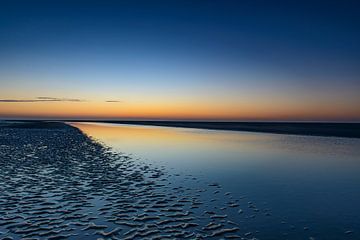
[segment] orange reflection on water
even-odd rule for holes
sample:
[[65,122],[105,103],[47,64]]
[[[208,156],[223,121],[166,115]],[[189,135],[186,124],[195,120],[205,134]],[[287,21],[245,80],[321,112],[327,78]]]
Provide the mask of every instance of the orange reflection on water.
[[358,165],[359,147],[359,140],[353,139],[345,139],[274,134],[230,131],[150,126],[116,124],[98,123],[71,123],[86,134],[118,151],[137,159],[164,164],[169,164],[173,167],[206,168],[246,169],[250,165],[266,170],[274,168],[292,168],[296,165],[295,172],[298,168],[311,169],[323,168],[324,164],[330,169],[337,169],[346,162],[346,165]]
[[[233,153],[256,151],[256,148],[262,143],[268,143],[272,136],[249,133],[243,133],[227,131],[218,131],[197,129],[150,126],[129,125],[117,124],[85,123],[74,123],[73,126],[77,127],[86,134],[94,137],[102,142],[109,143],[120,151],[130,153],[141,153],[143,157],[153,157],[170,158],[174,158],[174,155],[181,156],[188,158],[192,158],[199,153],[201,158],[204,153],[216,156],[221,159],[224,152]],[[253,144],[255,142],[258,144]]]
[[262,154],[262,150],[266,149],[271,141],[279,136],[253,133],[226,131],[219,131],[198,129],[131,125],[91,123],[72,123],[72,125],[78,128],[89,136],[93,137],[120,152],[131,154],[142,159],[160,160],[161,161],[191,166],[195,164],[210,164],[214,166],[224,164],[231,162],[247,161],[246,155],[250,153]]
[[245,133],[239,134],[239,132],[206,130],[186,128],[163,127],[155,126],[144,126],[136,125],[114,124],[89,123],[72,123],[72,125],[78,128],[88,135],[93,136],[100,137],[100,140],[122,142],[132,142],[137,145],[146,144],[153,144],[171,145],[171,144],[192,146],[195,142],[198,148],[199,145],[225,144],[229,148],[233,147],[238,148],[240,142],[244,145],[254,141],[259,142],[259,140],[268,140],[273,137],[251,133]]
[[[279,159],[277,155],[279,154],[288,156],[286,163],[295,156],[301,156],[305,154],[316,155],[320,154],[328,156],[331,158],[338,155],[344,160],[344,156],[358,156],[360,153],[354,146],[358,145],[359,141],[343,139],[319,137],[295,136],[288,135],[246,132],[213,130],[167,127],[117,124],[99,123],[79,123],[72,123],[70,124],[78,128],[86,134],[120,151],[128,154],[133,153],[144,158],[149,158],[185,161],[190,159],[198,161],[202,159],[211,159],[222,162],[225,158],[236,161],[247,161],[246,159],[256,160],[253,156],[257,156],[264,161]],[[332,151],[329,155],[329,146]],[[250,154],[252,158],[247,158]]]

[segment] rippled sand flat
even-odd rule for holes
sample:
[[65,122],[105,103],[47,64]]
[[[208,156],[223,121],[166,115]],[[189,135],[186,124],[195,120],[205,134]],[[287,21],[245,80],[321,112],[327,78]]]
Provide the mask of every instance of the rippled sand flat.
[[[242,213],[236,199],[232,199],[231,193],[221,193],[221,186],[212,182],[207,186],[213,197],[209,198],[202,197],[202,193],[208,190],[173,185],[166,170],[141,163],[124,154],[119,154],[89,138],[76,128],[60,123],[27,124],[17,123],[0,127],[0,239],[160,239],[207,239],[230,238],[253,239],[253,233],[241,231],[240,226],[221,211],[226,208],[234,212]],[[210,203],[218,199],[225,200],[224,206],[214,207]],[[255,215],[259,210],[253,205]],[[196,177],[190,180],[196,181]]]

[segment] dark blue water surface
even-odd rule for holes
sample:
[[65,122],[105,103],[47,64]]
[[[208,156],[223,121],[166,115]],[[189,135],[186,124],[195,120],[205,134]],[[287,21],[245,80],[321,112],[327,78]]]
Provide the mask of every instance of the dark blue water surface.
[[[164,166],[169,175],[169,180],[175,185],[197,187],[203,199],[215,209],[221,210],[233,221],[238,224],[242,231],[260,239],[360,239],[360,139],[284,135],[257,133],[208,130],[161,127],[87,123],[75,123],[74,125],[90,136],[111,147],[116,151],[129,154],[137,160],[159,166]],[[237,200],[239,206],[221,209],[226,202]],[[210,183],[217,183],[222,187],[214,188]]]

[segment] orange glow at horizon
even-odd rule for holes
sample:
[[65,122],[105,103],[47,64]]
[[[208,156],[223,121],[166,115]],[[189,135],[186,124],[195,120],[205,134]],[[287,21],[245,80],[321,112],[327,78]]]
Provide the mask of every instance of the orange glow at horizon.
[[259,102],[245,103],[209,102],[163,102],[150,102],[146,103],[140,102],[131,103],[79,102],[52,102],[30,103],[0,103],[0,117],[11,118],[33,118],[88,119],[182,119],[236,120],[327,120],[360,119],[360,111],[356,111],[352,108],[337,107],[336,105],[326,106],[302,104],[257,101]]

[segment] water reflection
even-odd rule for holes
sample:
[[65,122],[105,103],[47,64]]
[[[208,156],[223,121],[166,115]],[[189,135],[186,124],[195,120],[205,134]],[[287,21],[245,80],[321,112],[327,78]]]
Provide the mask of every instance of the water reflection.
[[[350,169],[355,169],[351,166],[360,167],[359,157],[360,155],[360,140],[356,139],[298,136],[241,132],[223,131],[162,127],[124,125],[93,123],[77,123],[73,125],[78,127],[87,134],[101,140],[120,151],[128,153],[132,153],[139,157],[153,161],[162,161],[167,164],[179,166],[186,168],[189,167],[212,167],[209,163],[222,166],[230,164],[240,165],[248,162],[274,165],[279,164],[292,165],[295,161],[302,165],[309,165],[322,167],[323,164],[341,165]],[[344,163],[353,165],[344,166]],[[185,163],[191,162],[190,166]]]
[[[209,181],[215,181],[221,183],[226,191],[230,191],[238,198],[248,196],[272,210],[271,220],[259,217],[252,219],[239,219],[245,228],[256,225],[260,230],[258,237],[266,239],[274,239],[281,237],[292,239],[307,239],[311,237],[318,239],[360,239],[359,231],[360,217],[356,214],[360,212],[360,189],[360,140],[355,139],[296,136],[269,134],[160,127],[90,123],[73,123],[82,131],[121,152],[131,154],[142,161],[165,165],[168,170],[185,175],[190,173]],[[346,234],[349,229],[354,233]]]

